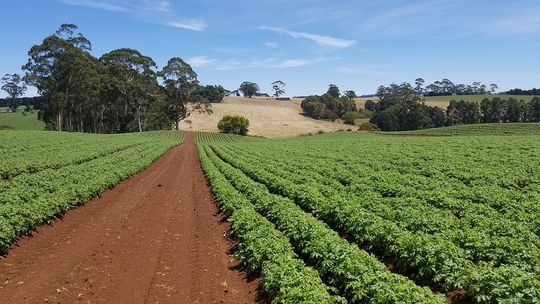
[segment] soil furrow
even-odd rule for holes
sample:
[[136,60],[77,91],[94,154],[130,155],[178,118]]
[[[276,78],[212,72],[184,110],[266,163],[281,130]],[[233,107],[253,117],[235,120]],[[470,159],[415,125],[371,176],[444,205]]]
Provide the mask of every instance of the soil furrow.
[[171,150],[144,171],[108,190],[82,207],[70,211],[61,219],[40,227],[32,236],[22,238],[11,249],[8,255],[0,259],[0,300],[10,303],[256,303],[258,296],[257,292],[259,281],[246,281],[246,274],[237,270],[227,254],[234,244],[225,237],[228,227],[219,214],[199,164],[192,133],[187,133],[184,144]]

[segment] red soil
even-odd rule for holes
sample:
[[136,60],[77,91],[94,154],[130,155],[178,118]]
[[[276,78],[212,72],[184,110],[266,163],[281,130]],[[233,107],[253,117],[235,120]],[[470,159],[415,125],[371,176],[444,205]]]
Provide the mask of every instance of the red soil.
[[82,207],[70,211],[61,219],[40,227],[29,237],[24,237],[13,246],[7,256],[0,258],[0,303],[21,303],[256,303],[258,296],[258,281],[247,281],[245,273],[238,270],[227,254],[234,244],[226,238],[228,225],[219,214],[211,193],[199,164],[192,134],[187,132],[184,144],[171,150],[141,173],[104,192],[101,197],[92,200]]

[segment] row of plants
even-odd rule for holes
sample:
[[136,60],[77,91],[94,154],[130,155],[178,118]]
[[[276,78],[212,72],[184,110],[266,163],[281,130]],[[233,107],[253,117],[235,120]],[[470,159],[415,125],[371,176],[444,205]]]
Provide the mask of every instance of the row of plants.
[[347,303],[343,298],[330,295],[328,287],[322,282],[317,271],[310,267],[305,266],[303,261],[296,255],[286,236],[279,232],[271,222],[257,213],[246,197],[235,189],[220,172],[209,159],[204,148],[199,147],[199,158],[203,169],[221,209],[229,219],[233,235],[240,241],[235,255],[251,273],[260,273],[262,278],[263,290],[271,300],[271,303],[287,303],[294,304],[299,303],[312,304],[327,303]]
[[246,195],[257,210],[274,223],[278,229],[288,236],[294,248],[308,263],[320,271],[324,281],[331,286],[352,303],[444,303],[444,297],[434,294],[429,289],[420,287],[405,277],[390,272],[385,265],[372,256],[341,238],[338,234],[316,218],[303,211],[292,201],[281,196],[269,193],[267,188],[263,185],[254,181],[235,168],[225,162],[216,155],[214,149],[207,147],[206,151],[214,164],[237,190]]
[[[9,180],[0,180],[0,253],[6,253],[13,242],[22,235],[30,233],[40,224],[48,222],[73,207],[83,203],[89,199],[98,195],[104,190],[142,170],[173,146],[179,144],[181,138],[164,134],[143,134],[131,137],[132,146],[85,162],[68,165],[58,168],[44,169],[34,173],[26,173],[18,175]],[[97,134],[88,136],[96,136],[96,141],[101,140]],[[47,134],[58,135],[55,133],[43,132]],[[56,157],[61,158],[62,154]],[[125,135],[117,135],[121,137]]]
[[[497,213],[486,215],[482,214],[476,206],[467,206],[467,202],[461,203],[469,208],[461,216],[457,216],[440,203],[436,206],[426,203],[421,197],[433,197],[428,193],[418,191],[417,195],[405,197],[385,196],[369,183],[374,179],[358,181],[355,186],[347,187],[332,178],[327,178],[336,170],[336,165],[330,166],[322,162],[313,161],[301,162],[294,157],[284,158],[268,151],[259,151],[255,154],[235,146],[233,153],[247,162],[255,165],[259,163],[261,158],[265,159],[264,169],[269,172],[293,182],[298,187],[309,187],[316,183],[316,190],[326,197],[340,197],[347,201],[356,203],[359,207],[366,211],[398,224],[401,228],[414,232],[433,234],[449,240],[457,246],[465,250],[471,260],[476,262],[481,261],[492,262],[497,265],[504,264],[512,264],[528,269],[540,263],[540,237],[520,222],[511,221]],[[390,184],[400,184],[399,181],[390,180]],[[393,176],[391,172],[385,172],[385,175]],[[424,215],[429,214],[429,219]],[[455,204],[449,204],[449,208]]]
[[0,144],[0,178],[8,179],[24,173],[34,173],[46,169],[57,169],[64,166],[86,162],[146,142],[152,141],[157,139],[181,142],[183,138],[183,132],[163,131],[157,131],[142,133],[134,133],[118,135],[93,135],[81,133],[72,133],[68,134],[62,133],[30,131],[0,131],[0,135],[4,140]]
[[196,135],[195,142],[199,144],[213,142],[211,143],[224,142],[236,142],[241,140],[245,140],[245,136],[238,135],[232,134],[221,133],[209,132],[197,132]]
[[[435,211],[436,202],[427,203],[430,197],[425,188],[417,197],[405,199],[394,190],[400,181],[407,185],[407,180],[384,179],[385,173],[382,169],[394,168],[395,173],[405,173],[403,179],[420,179],[408,173],[422,171],[422,157],[426,163],[436,159],[436,165],[428,170],[427,175],[434,173],[435,177],[463,183],[446,173],[437,172],[439,163],[446,162],[457,168],[466,165],[467,160],[459,157],[456,165],[453,158],[439,159],[464,148],[479,150],[478,142],[467,143],[447,141],[440,142],[418,141],[419,146],[409,150],[403,139],[379,136],[365,135],[366,142],[359,142],[356,138],[350,142],[341,142],[342,136],[323,136],[319,139],[298,139],[259,145],[249,144],[211,145],[221,158],[232,164],[257,181],[266,185],[272,192],[291,198],[303,208],[320,217],[337,230],[345,233],[359,244],[380,255],[394,257],[407,274],[419,282],[428,282],[434,288],[450,291],[465,286],[467,294],[479,303],[497,303],[501,302],[530,303],[540,299],[537,276],[539,272],[535,254],[538,248],[528,226],[518,220],[504,222],[516,211],[511,208],[497,209],[481,202],[469,202],[485,208],[478,208],[496,216],[490,224],[485,214],[470,214],[474,205],[461,209],[461,213],[453,214],[450,209],[435,212],[436,225],[430,223],[431,218],[421,220],[421,213],[414,213],[410,207],[422,207],[424,212]],[[503,156],[531,147],[523,144],[534,143],[529,137],[516,140],[508,146],[522,143],[514,151],[501,144],[502,139],[492,138],[479,142],[503,149]],[[326,176],[331,176],[331,169],[353,170],[341,178],[324,183],[320,181]],[[380,153],[362,157],[355,157],[346,151],[358,152],[363,144]],[[458,230],[454,236],[444,235],[464,218],[470,227]],[[464,238],[462,245],[469,246],[466,242],[478,242],[465,250],[448,239],[457,241],[460,236]],[[385,153],[386,149],[396,153],[396,146],[403,148],[401,157]],[[443,151],[442,155],[422,153],[422,149]],[[375,163],[374,166],[355,167],[350,165],[366,162]],[[535,162],[521,152],[519,161]],[[433,188],[445,191],[445,184],[441,181]],[[247,155],[252,155],[253,161],[249,166],[245,164]],[[447,223],[442,220],[445,214],[456,221]],[[525,236],[531,236],[533,244],[524,244]],[[464,173],[478,174],[470,166]],[[366,191],[364,201],[354,198],[362,195],[362,191]],[[417,215],[413,221],[403,217],[411,214]],[[531,187],[525,192],[532,195],[537,188]],[[311,167],[294,166],[294,161]],[[498,241],[489,243],[492,236],[498,237]],[[473,189],[479,185],[472,183],[466,186]],[[504,235],[503,226],[508,226],[509,231]],[[492,159],[488,159],[484,166],[492,164]],[[495,226],[492,231],[485,230],[491,225]],[[487,241],[487,250],[480,245]],[[279,160],[286,160],[283,165],[279,166]],[[374,192],[372,185],[380,185]],[[521,202],[514,202],[518,210]],[[499,167],[512,165],[511,161]],[[470,256],[476,250],[476,259]],[[275,175],[267,171],[278,170]],[[294,179],[287,176],[294,172]],[[387,157],[386,162],[377,160]],[[398,211],[390,210],[393,205]],[[521,168],[523,164],[511,168]],[[407,154],[417,152],[416,156]],[[335,186],[335,191],[328,191]],[[389,188],[384,186],[391,183]]]

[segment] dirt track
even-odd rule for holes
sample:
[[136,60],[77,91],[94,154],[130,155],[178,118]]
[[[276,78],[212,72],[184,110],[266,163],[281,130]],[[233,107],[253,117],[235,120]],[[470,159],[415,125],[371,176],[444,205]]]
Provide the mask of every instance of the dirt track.
[[69,211],[62,219],[41,227],[30,237],[23,238],[12,248],[7,256],[0,259],[0,303],[256,303],[258,282],[248,282],[243,272],[231,269],[234,265],[227,253],[234,244],[225,238],[228,226],[218,213],[197,158],[197,154],[192,133],[187,133],[184,144],[173,149],[141,173],[121,183],[80,208]]

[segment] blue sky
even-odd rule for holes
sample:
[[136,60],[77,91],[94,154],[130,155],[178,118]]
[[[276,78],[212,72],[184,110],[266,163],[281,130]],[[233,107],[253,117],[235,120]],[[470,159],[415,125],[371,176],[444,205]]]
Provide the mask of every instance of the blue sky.
[[[134,48],[153,58],[160,68],[172,57],[180,57],[191,63],[203,84],[221,84],[228,89],[235,89],[245,80],[258,83],[263,92],[271,92],[271,82],[279,79],[286,83],[286,96],[320,94],[333,82],[343,90],[353,89],[360,94],[373,94],[379,85],[413,80],[421,76],[428,82],[445,78],[461,83],[481,82],[498,84],[501,89],[540,87],[540,2],[536,0],[503,1],[499,0],[422,0],[418,1],[392,0],[294,0],[237,0],[233,1],[215,0],[15,0],[2,2],[0,13],[2,23],[0,51],[0,74],[18,72],[26,61],[29,48],[51,34],[63,23],[76,23],[83,34],[93,42],[93,55],[98,56],[113,49],[125,47]],[[32,88],[27,95],[34,95]]]

